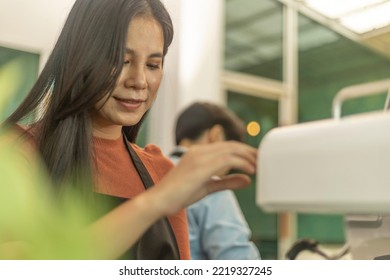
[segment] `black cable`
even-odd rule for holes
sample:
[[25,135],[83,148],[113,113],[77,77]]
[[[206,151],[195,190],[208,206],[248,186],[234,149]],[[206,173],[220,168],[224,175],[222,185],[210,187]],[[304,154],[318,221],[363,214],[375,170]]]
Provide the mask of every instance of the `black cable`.
[[288,251],[286,254],[287,259],[291,260],[295,260],[299,253],[306,250],[317,254],[322,256],[323,257],[328,260],[335,260],[339,259],[345,255],[349,252],[349,246],[344,246],[338,254],[332,255],[328,255],[318,248],[318,242],[314,240],[310,239],[301,239],[294,243],[292,247]]

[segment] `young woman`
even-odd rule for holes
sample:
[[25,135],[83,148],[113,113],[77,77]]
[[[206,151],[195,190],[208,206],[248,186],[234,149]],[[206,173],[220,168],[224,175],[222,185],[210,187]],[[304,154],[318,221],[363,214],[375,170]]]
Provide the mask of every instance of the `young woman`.
[[[140,258],[169,258],[190,259],[186,216],[183,208],[211,192],[244,187],[249,183],[249,177],[241,174],[224,177],[217,181],[209,178],[222,170],[235,168],[251,174],[255,171],[256,150],[241,143],[219,143],[196,148],[186,154],[178,166],[172,169],[172,163],[164,157],[158,147],[149,145],[142,149],[134,144],[139,129],[143,119],[155,100],[163,73],[163,61],[173,37],[173,26],[169,15],[160,0],[76,0],[49,59],[33,88],[27,97],[6,122],[11,125],[38,113],[41,117],[26,130],[36,145],[59,192],[66,186],[72,185],[81,188],[81,195],[97,193],[105,197],[119,198],[120,204],[110,209],[100,217],[89,228],[93,234],[97,234],[109,251],[105,258],[119,258],[144,234],[145,238],[138,241],[138,250],[154,251],[155,255],[136,254]],[[166,215],[169,219],[162,227],[174,237],[167,244],[164,240],[156,245],[154,241],[161,233],[161,227],[144,233]],[[177,254],[165,253],[167,246],[177,246]],[[151,183],[146,182],[141,173],[148,173]],[[145,191],[151,184],[156,186]],[[135,162],[141,162],[141,168]]]

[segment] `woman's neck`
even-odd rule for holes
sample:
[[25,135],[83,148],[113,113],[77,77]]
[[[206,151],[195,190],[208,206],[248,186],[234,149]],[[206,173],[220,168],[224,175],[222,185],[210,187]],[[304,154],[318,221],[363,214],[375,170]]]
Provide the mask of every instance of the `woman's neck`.
[[104,127],[93,125],[93,136],[98,138],[109,139],[113,140],[117,139],[121,136],[122,130],[122,126],[108,126]]

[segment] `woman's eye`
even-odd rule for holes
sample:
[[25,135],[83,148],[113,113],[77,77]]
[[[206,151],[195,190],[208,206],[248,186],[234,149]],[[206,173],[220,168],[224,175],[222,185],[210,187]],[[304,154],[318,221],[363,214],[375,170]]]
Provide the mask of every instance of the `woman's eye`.
[[130,60],[126,60],[122,63],[125,65],[130,63]]
[[157,64],[155,64],[151,63],[146,65],[151,69],[159,69],[160,68],[160,64],[155,63]]

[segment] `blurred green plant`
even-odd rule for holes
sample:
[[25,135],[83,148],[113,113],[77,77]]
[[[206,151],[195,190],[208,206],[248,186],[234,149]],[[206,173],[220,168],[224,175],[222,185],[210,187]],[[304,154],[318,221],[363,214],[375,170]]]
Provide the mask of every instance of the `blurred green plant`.
[[[0,125],[0,259],[94,259],[104,257],[104,253],[99,245],[86,230],[86,226],[91,220],[91,212],[79,198],[70,194],[66,195],[61,201],[53,196],[51,183],[46,175],[38,156],[28,146],[24,140],[13,131],[8,130]],[[6,94],[0,93],[0,111],[3,107],[7,98]]]

